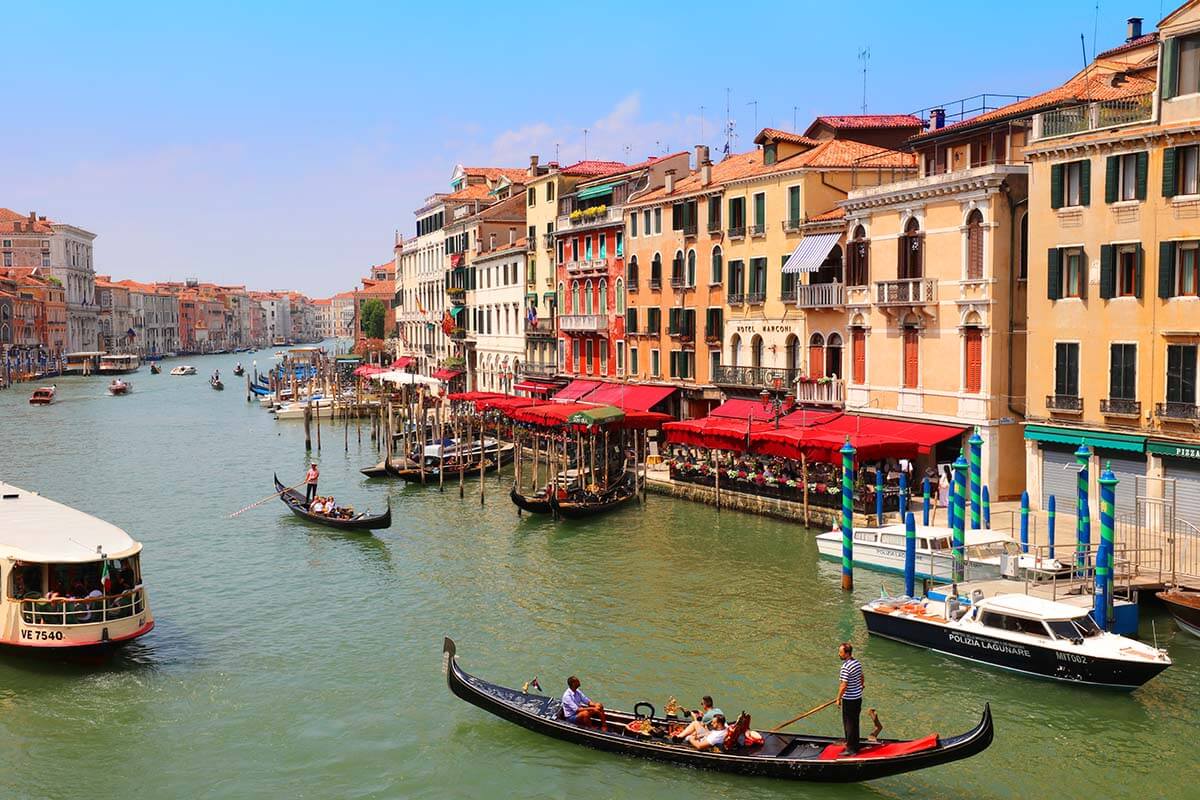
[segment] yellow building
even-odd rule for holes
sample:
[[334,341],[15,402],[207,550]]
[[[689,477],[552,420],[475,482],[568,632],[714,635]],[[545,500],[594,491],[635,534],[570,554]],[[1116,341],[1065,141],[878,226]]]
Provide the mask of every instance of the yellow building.
[[[922,173],[853,190],[842,204],[849,247],[846,284],[850,364],[847,376],[846,407],[868,414],[980,429],[983,481],[993,498],[1018,496],[1024,487],[1022,430],[1025,365],[1025,281],[1022,242],[1028,180],[1023,154],[1031,113],[1022,101],[996,109],[987,107],[994,96],[980,96],[958,105],[976,112],[947,125],[944,110],[931,110],[928,129],[909,141]],[[952,463],[965,443],[958,436],[942,442],[921,469]]]
[[1087,69],[1047,95],[1046,108],[1035,115],[1030,148],[1030,204],[1029,399],[1026,471],[1031,497],[1042,503],[1053,493],[1059,509],[1074,510],[1073,450],[1082,442],[1092,448],[1092,487],[1101,466],[1110,462],[1118,478],[1118,513],[1164,503],[1193,535],[1200,524],[1200,408],[1196,390],[1197,352],[1200,345],[1200,131],[1200,1],[1191,0],[1162,20],[1156,33],[1141,35],[1140,20],[1131,20],[1125,43],[1099,55]]

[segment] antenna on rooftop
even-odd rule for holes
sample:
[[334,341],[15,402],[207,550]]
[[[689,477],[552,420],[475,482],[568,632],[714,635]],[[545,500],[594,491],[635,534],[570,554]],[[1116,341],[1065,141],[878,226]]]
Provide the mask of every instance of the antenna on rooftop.
[[797,115],[798,107],[794,105],[793,108],[793,124],[792,128],[793,132],[797,132],[798,130]]
[[725,155],[731,154],[734,141],[736,137],[735,128],[735,124],[731,116],[730,107],[731,88],[726,88],[726,111],[725,134],[726,139],[723,151]]
[[559,162],[560,159],[559,154],[559,144],[555,142],[555,162]]
[[867,80],[870,55],[870,48],[868,46],[859,50],[858,58],[862,63],[863,86],[861,110],[861,113],[865,115],[868,107],[867,100]]
[[704,108],[705,108],[702,104],[699,108],[700,120],[700,137],[699,141],[702,142],[704,141]]
[[584,127],[583,132],[583,137],[584,160],[587,160],[588,156],[588,144],[587,140],[588,136],[588,129]]

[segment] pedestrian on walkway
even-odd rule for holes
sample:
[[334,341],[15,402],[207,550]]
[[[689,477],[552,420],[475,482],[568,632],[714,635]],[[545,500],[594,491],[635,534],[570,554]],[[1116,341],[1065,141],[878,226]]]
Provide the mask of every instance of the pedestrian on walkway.
[[845,751],[847,755],[857,754],[859,747],[859,728],[863,694],[865,684],[862,666],[853,656],[852,644],[844,641],[839,648],[839,656],[842,660],[837,702],[841,709],[846,742]]

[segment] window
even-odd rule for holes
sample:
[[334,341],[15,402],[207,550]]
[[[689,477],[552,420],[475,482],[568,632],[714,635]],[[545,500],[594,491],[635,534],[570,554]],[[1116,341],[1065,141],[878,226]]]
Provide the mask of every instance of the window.
[[1164,299],[1174,296],[1197,296],[1200,291],[1200,242],[1192,241],[1184,242],[1169,241],[1160,243],[1159,272],[1159,296]]
[[3,253],[3,263],[5,267],[9,267],[13,266],[13,254],[9,252]]
[[592,260],[592,238],[590,235],[584,238],[584,258],[587,262]]
[[597,237],[598,244],[597,246],[599,260],[605,260],[607,257],[607,243],[608,237],[606,233],[600,233]]
[[588,373],[590,375],[594,373],[593,361],[594,349],[594,344],[592,339],[588,339],[585,344],[586,361],[585,359],[587,375]]
[[1102,298],[1123,297],[1140,297],[1142,280],[1142,248],[1134,243],[1122,245],[1101,245],[1101,256],[1100,292]]
[[1055,396],[1074,398],[1079,397],[1079,383],[1078,379],[1079,359],[1079,344],[1074,342],[1060,342],[1055,344]]
[[966,328],[963,333],[964,345],[964,388],[967,393],[978,393],[982,390],[981,386],[982,378],[982,330],[978,328]]
[[767,258],[758,257],[750,259],[750,277],[749,294],[752,300],[761,302],[765,297],[767,289]]
[[660,351],[657,349],[651,349],[650,354],[650,375],[653,377],[660,377]]
[[686,265],[686,285],[693,288],[696,284],[696,251],[693,249],[688,251]]
[[979,280],[983,278],[984,245],[983,240],[983,220],[982,213],[977,209],[972,211],[968,217],[966,233],[967,245],[967,260],[966,279],[971,280]]
[[637,238],[638,234],[638,223],[639,215],[636,211],[631,214],[630,223],[630,238]]
[[721,340],[723,329],[723,309],[720,307],[711,307],[706,309],[705,328],[705,338],[709,340]]
[[834,332],[830,334],[826,342],[825,359],[825,375],[832,378],[840,379],[843,374],[842,362],[843,350],[843,340],[839,333]]
[[596,307],[596,314],[607,314],[608,308],[608,296],[607,281],[601,278],[599,285],[599,298]]
[[608,374],[608,345],[607,340],[602,339],[597,342],[597,348],[599,351],[599,374],[604,375]]
[[866,384],[866,331],[862,328],[854,328],[851,332],[852,362],[852,379],[855,384]]
[[1163,160],[1163,197],[1182,195],[1190,196],[1200,194],[1200,144],[1174,148],[1165,148]]
[[578,261],[579,257],[579,239],[580,238],[576,237],[571,240],[571,261]]
[[673,258],[672,265],[672,273],[671,278],[673,286],[681,286],[684,282],[684,256],[682,251],[678,250]]
[[745,198],[740,197],[738,198],[733,198],[729,200],[728,222],[729,234],[733,236],[745,235]]
[[777,143],[769,143],[764,145],[763,150],[763,161],[764,165],[771,165],[777,162]]
[[561,314],[565,309],[565,288],[563,282],[559,282],[557,291],[556,306],[556,310]]
[[662,228],[662,209],[660,207],[654,209],[654,234],[661,234]]
[[1090,204],[1090,160],[1082,160],[1060,164],[1054,164],[1051,168],[1051,208],[1086,206]]
[[1123,343],[1110,345],[1110,384],[1108,396],[1110,400],[1117,399],[1136,400],[1136,358],[1137,348],[1136,344]]
[[615,235],[615,257],[620,258],[624,256],[623,247],[624,241],[623,243],[624,236],[623,231],[617,231]]
[[763,350],[764,348],[762,336],[756,334],[751,341],[751,367],[760,368],[763,364]]
[[800,220],[800,186],[793,186],[788,188],[788,212],[787,223],[790,228],[798,227]]
[[898,240],[898,271],[897,276],[900,280],[922,278],[923,260],[923,238],[918,221],[914,219],[909,219],[905,226],[904,233]]
[[657,307],[650,307],[646,309],[646,332],[657,335],[661,329],[661,309]]
[[1167,374],[1166,397],[1167,402],[1194,406],[1196,402],[1196,381],[1197,345],[1167,345]]
[[631,292],[636,292],[639,280],[638,269],[638,264],[637,255],[632,255],[627,265],[627,281]]
[[637,328],[638,308],[630,307],[625,312],[625,328],[627,334],[633,334],[637,333]]
[[1164,42],[1163,99],[1200,92],[1200,33],[1168,39]]
[[790,257],[790,254],[785,253],[781,255],[781,299],[787,302],[793,302],[796,298],[796,286],[798,283],[798,273],[788,272],[782,272],[782,267],[785,266]]
[[527,191],[527,206],[532,207],[536,204],[536,192],[534,188],[530,187]]
[[711,257],[712,261],[711,266],[711,276],[710,285],[720,285],[723,281],[723,255],[720,246],[714,246]]
[[902,384],[904,388],[917,388],[919,384],[919,330],[915,327],[904,327],[903,332],[903,357]]
[[557,251],[557,263],[562,263],[564,259],[564,239],[558,239],[556,243]]
[[594,313],[593,301],[594,297],[593,286],[592,282],[588,280],[585,285],[584,290],[584,308],[583,313],[590,315]]
[[625,285],[622,279],[618,278],[615,283],[615,291],[616,313],[619,315],[625,313],[626,304]]
[[709,357],[709,381],[713,380],[713,377],[716,376],[720,368],[721,362],[721,354],[719,349],[710,350]]
[[744,272],[744,262],[740,260],[732,260],[729,265],[727,290],[730,302],[743,302],[743,297],[745,289]]
[[635,347],[631,347],[629,350],[629,373],[632,375],[637,375],[639,371],[639,350]]
[[580,287],[578,281],[572,283],[571,303],[568,313],[578,314],[582,313],[582,308],[580,300]]
[[578,375],[582,370],[580,356],[581,345],[579,338],[572,338],[572,363],[573,371]]
[[652,231],[651,223],[652,215],[652,211],[648,209],[643,212],[643,235],[651,235]]
[[720,230],[721,226],[721,212],[722,204],[719,196],[710,196],[706,201],[708,209],[708,230],[712,232]]
[[545,197],[546,201],[551,201],[554,199],[555,191],[555,187],[553,182],[547,182],[545,186]]
[[1105,198],[1106,203],[1139,200],[1145,199],[1146,195],[1148,164],[1148,152],[1109,156],[1106,161],[1106,175]]
[[855,227],[851,241],[847,249],[848,270],[847,275],[847,286],[866,286],[869,282],[869,244],[864,227],[860,225]]
[[754,221],[753,223],[754,227],[752,233],[755,235],[763,235],[765,232],[765,193],[756,193],[753,198]]
[[1053,248],[1048,251],[1048,298],[1054,300],[1065,298],[1083,298],[1086,284],[1086,263],[1084,250],[1077,248]]
[[616,343],[616,369],[618,375],[624,375],[625,363],[625,342],[619,339]]
[[662,271],[661,256],[659,253],[655,253],[651,264],[650,289],[657,289],[661,287],[661,275]]

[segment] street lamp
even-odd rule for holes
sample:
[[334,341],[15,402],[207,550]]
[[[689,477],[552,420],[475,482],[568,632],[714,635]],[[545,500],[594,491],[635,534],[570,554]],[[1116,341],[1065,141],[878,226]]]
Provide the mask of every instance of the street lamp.
[[776,377],[774,391],[765,388],[760,392],[759,397],[764,411],[773,413],[776,430],[780,427],[780,419],[785,415],[791,412],[795,404],[795,396],[792,391],[782,392],[782,381]]

